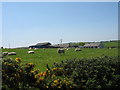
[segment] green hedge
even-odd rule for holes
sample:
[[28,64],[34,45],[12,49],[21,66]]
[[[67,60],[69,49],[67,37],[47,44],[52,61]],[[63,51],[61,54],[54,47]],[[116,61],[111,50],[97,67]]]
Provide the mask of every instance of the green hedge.
[[30,63],[24,64],[21,63],[21,58],[16,58],[16,60],[14,60],[10,58],[6,59],[3,59],[2,66],[2,80],[3,78],[2,83],[2,87],[5,88],[14,88],[12,89],[21,88],[28,88],[35,87],[35,85],[34,85],[37,79],[34,77],[38,72],[38,70],[34,71],[32,71],[34,67],[34,64]]
[[47,64],[46,71],[42,72],[37,71],[39,70],[34,70],[35,65],[32,63],[28,63],[24,64],[20,63],[22,62],[21,58],[16,58],[16,60],[10,59],[11,58],[5,59],[3,59],[2,64],[2,72],[3,84],[3,88],[13,88],[11,89],[24,88],[24,89],[31,88],[41,89],[48,88],[65,88],[63,89],[76,88],[88,89],[99,88],[120,88],[120,70],[119,65],[120,67],[120,62],[119,57],[106,56],[102,56],[102,57],[93,58],[85,59],[86,58],[78,59],[74,59],[61,61],[61,63],[54,63],[53,67],[51,69]]
[[64,75],[67,77],[74,79],[74,83],[78,86],[76,87],[88,89],[93,88],[116,88],[120,87],[120,70],[119,65],[120,67],[120,60],[119,62],[118,57],[114,57],[102,56],[104,57],[100,57],[88,59],[74,59],[63,61],[59,64],[54,63],[54,67],[60,68],[64,68],[63,69],[65,73]]

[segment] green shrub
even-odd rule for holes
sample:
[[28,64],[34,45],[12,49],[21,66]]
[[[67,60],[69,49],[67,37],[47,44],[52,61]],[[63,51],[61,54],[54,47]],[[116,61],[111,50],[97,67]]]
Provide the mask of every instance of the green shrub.
[[[61,68],[63,69],[62,74],[69,78],[69,79],[73,79],[75,81],[73,81],[76,86],[77,84],[77,87],[82,88],[89,88],[87,89],[94,88],[117,88],[119,87],[120,89],[120,83],[117,82],[120,82],[120,67],[119,69],[120,64],[120,60],[118,60],[118,57],[114,57],[102,56],[104,57],[100,57],[88,59],[74,59],[62,61],[62,62],[58,64],[56,63],[54,63],[54,67],[52,68]],[[59,72],[57,71],[53,73],[57,73],[56,72],[58,73]]]
[[35,65],[32,63],[22,64],[21,62],[21,58],[16,58],[16,60],[10,59],[11,58],[5,59],[3,59],[2,64],[2,72],[3,84],[3,88],[11,88],[16,90],[18,88],[23,88],[25,89],[30,88],[41,89],[48,88],[52,89],[59,88],[65,89],[74,88],[89,89],[98,88],[120,88],[120,70],[119,65],[120,67],[120,60],[117,58],[119,57],[107,56],[104,56],[95,58],[84,59],[86,58],[78,59],[74,59],[62,61],[58,64],[59,63],[54,63],[53,67],[51,69],[47,64],[47,68],[46,71],[42,72],[38,72],[38,70],[34,70]]
[[37,79],[33,77],[35,77],[36,76],[34,75],[38,73],[37,69],[36,71],[32,71],[34,67],[34,64],[30,63],[24,64],[21,63],[21,58],[16,58],[16,60],[10,59],[12,58],[6,58],[8,59],[3,59],[2,64],[2,77],[3,81],[2,79],[3,86],[2,84],[3,88],[14,88],[12,89],[21,88],[30,88],[34,87],[34,83],[35,83]]

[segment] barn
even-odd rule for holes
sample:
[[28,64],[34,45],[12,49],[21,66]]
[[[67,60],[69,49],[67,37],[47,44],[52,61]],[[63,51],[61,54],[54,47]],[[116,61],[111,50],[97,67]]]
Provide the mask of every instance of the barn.
[[98,42],[99,43],[88,43],[84,45],[84,48],[104,48],[104,45],[103,44]]
[[36,45],[32,45],[28,47],[30,48],[60,48],[58,47],[53,45],[49,42],[45,42],[41,43],[37,43]]
[[46,42],[42,42],[44,43],[37,43],[36,45],[32,45],[28,47],[30,48],[49,48],[51,44],[52,43]]

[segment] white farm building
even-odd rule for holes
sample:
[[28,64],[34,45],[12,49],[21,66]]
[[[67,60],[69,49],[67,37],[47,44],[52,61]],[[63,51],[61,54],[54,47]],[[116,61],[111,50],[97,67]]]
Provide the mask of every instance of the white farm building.
[[104,48],[104,45],[101,43],[88,43],[83,46],[85,48]]

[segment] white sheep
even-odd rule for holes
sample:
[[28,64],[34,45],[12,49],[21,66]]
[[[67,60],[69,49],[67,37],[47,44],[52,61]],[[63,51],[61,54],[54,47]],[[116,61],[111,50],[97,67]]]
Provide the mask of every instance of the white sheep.
[[29,48],[30,51],[32,48]]
[[62,52],[64,55],[65,51],[66,50],[58,48],[57,51],[57,53],[61,54]]
[[8,53],[9,52],[2,52],[2,54],[6,56]]
[[3,59],[3,57],[8,55],[8,52],[3,52],[0,54],[1,56],[0,57],[2,57]]
[[29,51],[26,53],[30,54],[34,54],[34,51]]
[[81,49],[80,48],[76,48],[75,51],[81,51]]
[[68,50],[69,50],[69,48],[65,49]]
[[34,50],[37,50],[39,48],[34,48]]
[[16,52],[9,52],[8,55],[16,55]]

